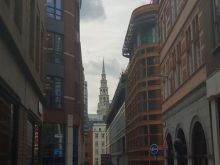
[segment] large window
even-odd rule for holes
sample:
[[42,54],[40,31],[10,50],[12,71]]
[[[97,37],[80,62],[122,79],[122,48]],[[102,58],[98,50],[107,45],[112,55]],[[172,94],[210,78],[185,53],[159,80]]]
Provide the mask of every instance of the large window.
[[49,32],[47,33],[46,42],[46,46],[48,51],[47,52],[47,60],[48,62],[57,63],[63,63],[63,35],[62,35],[58,33]]
[[61,20],[63,16],[62,7],[62,0],[47,0],[47,14],[48,16],[57,20]]
[[45,123],[43,127],[43,155],[43,164],[48,165],[46,164],[55,165],[60,165],[65,163],[65,156],[64,158],[65,148],[65,126],[62,124],[55,123],[53,124]]
[[139,46],[141,44],[150,44],[156,42],[156,34],[155,25],[152,24],[152,25],[145,26],[140,29],[137,36],[137,45]]
[[48,105],[50,108],[61,109],[62,107],[62,103],[63,87],[63,80],[61,78],[57,77],[54,77],[48,76],[47,75],[46,80],[50,87],[49,87],[50,89],[46,96],[47,101]]

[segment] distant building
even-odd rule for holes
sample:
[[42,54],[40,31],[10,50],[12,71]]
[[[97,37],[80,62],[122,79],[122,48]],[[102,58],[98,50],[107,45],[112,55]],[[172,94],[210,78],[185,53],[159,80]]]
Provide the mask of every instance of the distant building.
[[[164,151],[163,130],[161,114],[161,87],[160,66],[159,45],[158,41],[157,24],[158,13],[159,7],[157,3],[153,3],[138,7],[133,11],[128,28],[123,47],[123,56],[127,57],[130,60],[126,71],[127,77],[127,92],[125,102],[126,128],[126,151],[129,165],[141,165],[145,164],[152,165],[164,165]],[[156,159],[151,153],[150,146],[155,143],[158,147],[158,154]]]
[[84,155],[85,159],[84,165],[93,165],[93,131],[94,130],[90,129],[89,130],[85,132],[85,157]]
[[0,3],[0,165],[9,165],[41,164],[41,153],[40,155],[42,127],[44,102],[43,91],[44,59],[43,48],[44,50],[43,39],[45,26],[44,17],[44,1],[1,0]]
[[89,123],[88,112],[88,86],[87,81],[84,81],[84,118],[83,123],[84,127],[83,125],[83,130],[84,132],[88,131],[89,127]]
[[94,123],[93,126],[93,165],[101,165],[101,154],[106,154],[106,124],[103,122],[99,122],[101,123]]
[[126,129],[125,108],[125,103],[126,89],[127,77],[126,73],[122,73],[121,77],[120,79],[116,90],[111,105],[110,103],[109,114],[108,112],[106,123],[107,121],[107,143],[106,145],[107,149],[107,153],[106,157],[110,156],[111,158],[111,162],[116,165],[126,165],[128,164],[127,160],[126,147],[126,139],[125,137],[126,133]]
[[108,89],[105,70],[104,60],[103,59],[103,64],[101,78],[101,85],[99,90],[100,90],[99,100],[98,105],[97,114],[103,118],[103,121],[107,113],[109,108],[109,100]]

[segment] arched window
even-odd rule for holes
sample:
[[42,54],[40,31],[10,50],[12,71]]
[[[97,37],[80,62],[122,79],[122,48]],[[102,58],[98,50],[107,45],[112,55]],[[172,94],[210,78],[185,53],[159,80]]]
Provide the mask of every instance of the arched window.
[[196,122],[193,128],[192,137],[192,147],[193,161],[193,165],[208,165],[207,151],[207,147],[206,143],[205,136],[202,126],[199,122]]
[[166,138],[167,148],[166,152],[167,156],[167,165],[174,165],[174,154],[173,147],[172,138],[170,134],[168,134]]
[[174,143],[174,146],[177,153],[177,164],[180,165],[186,165],[188,164],[187,155],[187,147],[184,133],[182,129],[180,128],[179,130],[178,128],[177,137]]

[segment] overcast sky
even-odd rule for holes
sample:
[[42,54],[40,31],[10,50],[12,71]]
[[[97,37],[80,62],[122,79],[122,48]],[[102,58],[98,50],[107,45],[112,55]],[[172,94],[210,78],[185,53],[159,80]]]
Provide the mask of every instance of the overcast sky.
[[89,113],[96,113],[97,109],[99,91],[101,75],[102,67],[102,61],[104,57],[105,63],[105,69],[107,77],[110,100],[111,100],[113,96],[119,80],[120,74],[124,69],[125,71],[128,61],[128,59],[122,56],[122,48],[128,25],[132,11],[136,8],[149,2],[151,0],[82,0],[81,19],[81,39],[83,62],[85,75],[85,79],[88,83],[88,109]]

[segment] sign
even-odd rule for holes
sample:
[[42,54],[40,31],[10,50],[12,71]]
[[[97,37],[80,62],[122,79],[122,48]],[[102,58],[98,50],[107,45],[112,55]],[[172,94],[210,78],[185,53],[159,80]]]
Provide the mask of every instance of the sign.
[[151,155],[156,156],[158,155],[159,149],[157,145],[158,144],[151,144],[150,149],[150,151]]

